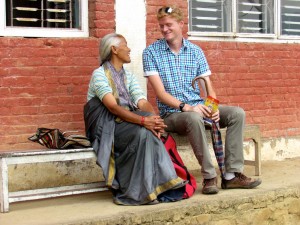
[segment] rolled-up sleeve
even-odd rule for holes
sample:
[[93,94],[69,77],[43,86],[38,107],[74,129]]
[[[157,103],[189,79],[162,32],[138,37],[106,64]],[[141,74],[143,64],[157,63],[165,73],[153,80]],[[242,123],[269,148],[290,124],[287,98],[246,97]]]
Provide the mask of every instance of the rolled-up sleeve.
[[149,49],[145,49],[143,52],[143,65],[144,75],[145,77],[153,75],[157,75],[158,73],[157,64],[156,66],[156,61],[155,61],[153,56],[150,50]]
[[196,59],[196,63],[197,61],[196,65],[198,65],[197,72],[197,76],[207,76],[211,75],[211,71],[209,67],[208,63],[203,51],[201,49],[197,48],[195,50],[197,51],[195,55],[197,56]]
[[108,93],[112,93],[112,90],[110,86],[107,78],[104,71],[103,67],[100,67],[93,72],[91,80],[89,85],[88,96],[88,100],[89,100],[95,96],[97,96],[102,102],[103,97]]

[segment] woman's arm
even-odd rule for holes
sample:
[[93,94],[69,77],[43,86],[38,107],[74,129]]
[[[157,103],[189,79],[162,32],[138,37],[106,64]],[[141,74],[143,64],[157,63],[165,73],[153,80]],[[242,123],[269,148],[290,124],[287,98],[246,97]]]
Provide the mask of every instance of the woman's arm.
[[[166,126],[163,121],[160,117],[155,115],[146,117],[138,115],[118,105],[114,97],[110,92],[103,97],[102,101],[103,103],[111,113],[115,115],[123,120],[127,122],[138,124],[145,127],[146,128],[152,132],[155,136],[160,137],[161,134]],[[142,109],[146,109],[150,108],[153,110],[153,109],[150,103],[144,99],[142,99],[138,102],[138,106],[144,108]],[[144,111],[148,111],[149,113],[149,110],[142,110]]]
[[141,124],[141,116],[135,114],[118,105],[116,100],[114,96],[110,93],[108,93],[103,97],[102,101],[103,103],[106,107],[111,113],[125,121],[132,123]]
[[145,99],[141,99],[139,100],[137,105],[140,110],[143,111],[152,113],[154,116],[155,112],[152,106],[149,101],[148,101]]

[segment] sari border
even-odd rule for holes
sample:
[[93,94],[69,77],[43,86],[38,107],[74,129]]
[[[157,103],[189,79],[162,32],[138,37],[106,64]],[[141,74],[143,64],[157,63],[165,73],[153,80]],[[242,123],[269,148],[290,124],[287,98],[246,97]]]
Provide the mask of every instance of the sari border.
[[184,180],[182,178],[178,177],[176,178],[171,180],[163,184],[156,187],[154,191],[147,196],[146,195],[145,201],[144,201],[139,204],[127,204],[120,201],[115,198],[114,199],[114,203],[120,205],[130,206],[139,205],[145,205],[152,201],[156,200],[158,195],[166,191],[171,189],[180,183],[182,183]]

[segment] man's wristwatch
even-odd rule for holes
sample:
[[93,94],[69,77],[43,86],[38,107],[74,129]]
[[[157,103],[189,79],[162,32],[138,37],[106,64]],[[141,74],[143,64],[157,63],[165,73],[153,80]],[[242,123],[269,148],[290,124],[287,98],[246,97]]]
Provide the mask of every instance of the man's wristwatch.
[[179,108],[182,113],[183,111],[183,109],[185,105],[185,103],[180,103]]

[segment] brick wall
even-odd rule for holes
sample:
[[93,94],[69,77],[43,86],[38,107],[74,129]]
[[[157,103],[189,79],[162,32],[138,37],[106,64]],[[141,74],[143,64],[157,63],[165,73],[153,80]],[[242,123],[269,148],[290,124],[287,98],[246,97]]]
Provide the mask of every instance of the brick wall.
[[[78,130],[84,133],[84,125],[82,112],[86,97],[87,86],[92,72],[98,65],[98,39],[106,34],[115,31],[115,20],[114,1],[108,0],[89,0],[89,16],[90,38],[26,38],[0,37],[0,151],[38,148],[37,144],[28,141],[27,137],[34,133],[37,127],[57,127],[63,130]],[[202,47],[206,55],[213,73],[212,79],[221,102],[243,107],[247,113],[247,123],[260,124],[264,138],[300,136],[300,91],[298,87],[300,83],[300,44],[277,44],[193,41],[194,43]],[[183,8],[187,16],[187,0],[163,1],[147,0],[147,45],[161,37],[155,15],[158,8],[165,4],[176,4]],[[155,104],[153,90],[148,86],[148,94],[151,102]],[[185,34],[188,26],[185,26]]]
[[300,95],[300,90],[298,87],[300,84],[300,60],[298,59],[300,55],[300,44],[275,44],[233,43],[221,42],[217,43],[195,42],[201,46],[205,52],[214,75],[212,79],[221,102],[228,104],[241,106],[247,111],[247,123],[251,123],[260,124],[264,137],[278,137],[295,136],[300,134],[300,115],[299,111]]
[[[203,49],[205,53],[213,75],[211,78],[221,103],[240,106],[244,108],[246,112],[248,124],[259,124],[262,132],[264,138],[295,136],[300,136],[300,88],[297,87],[300,85],[300,44],[281,44],[259,43],[221,42],[192,41]],[[187,13],[187,1],[183,0],[165,1],[148,0],[147,3],[147,46],[161,36],[155,15],[156,11],[163,5],[177,5],[184,9],[185,16]],[[155,99],[154,94],[150,86],[148,86],[148,95],[152,103],[155,103]],[[183,33],[187,32],[187,21]]]
[[109,0],[94,0],[89,2],[89,16],[90,38],[30,38],[0,37],[0,150],[10,150],[29,149],[40,148],[37,144],[29,142],[27,138],[34,133],[37,127],[47,127],[51,128],[55,127],[65,130],[78,130],[84,134],[83,110],[83,106],[86,100],[87,87],[92,71],[99,65],[98,60],[98,37],[102,37],[106,34],[114,31],[115,23],[115,19],[114,2]]

